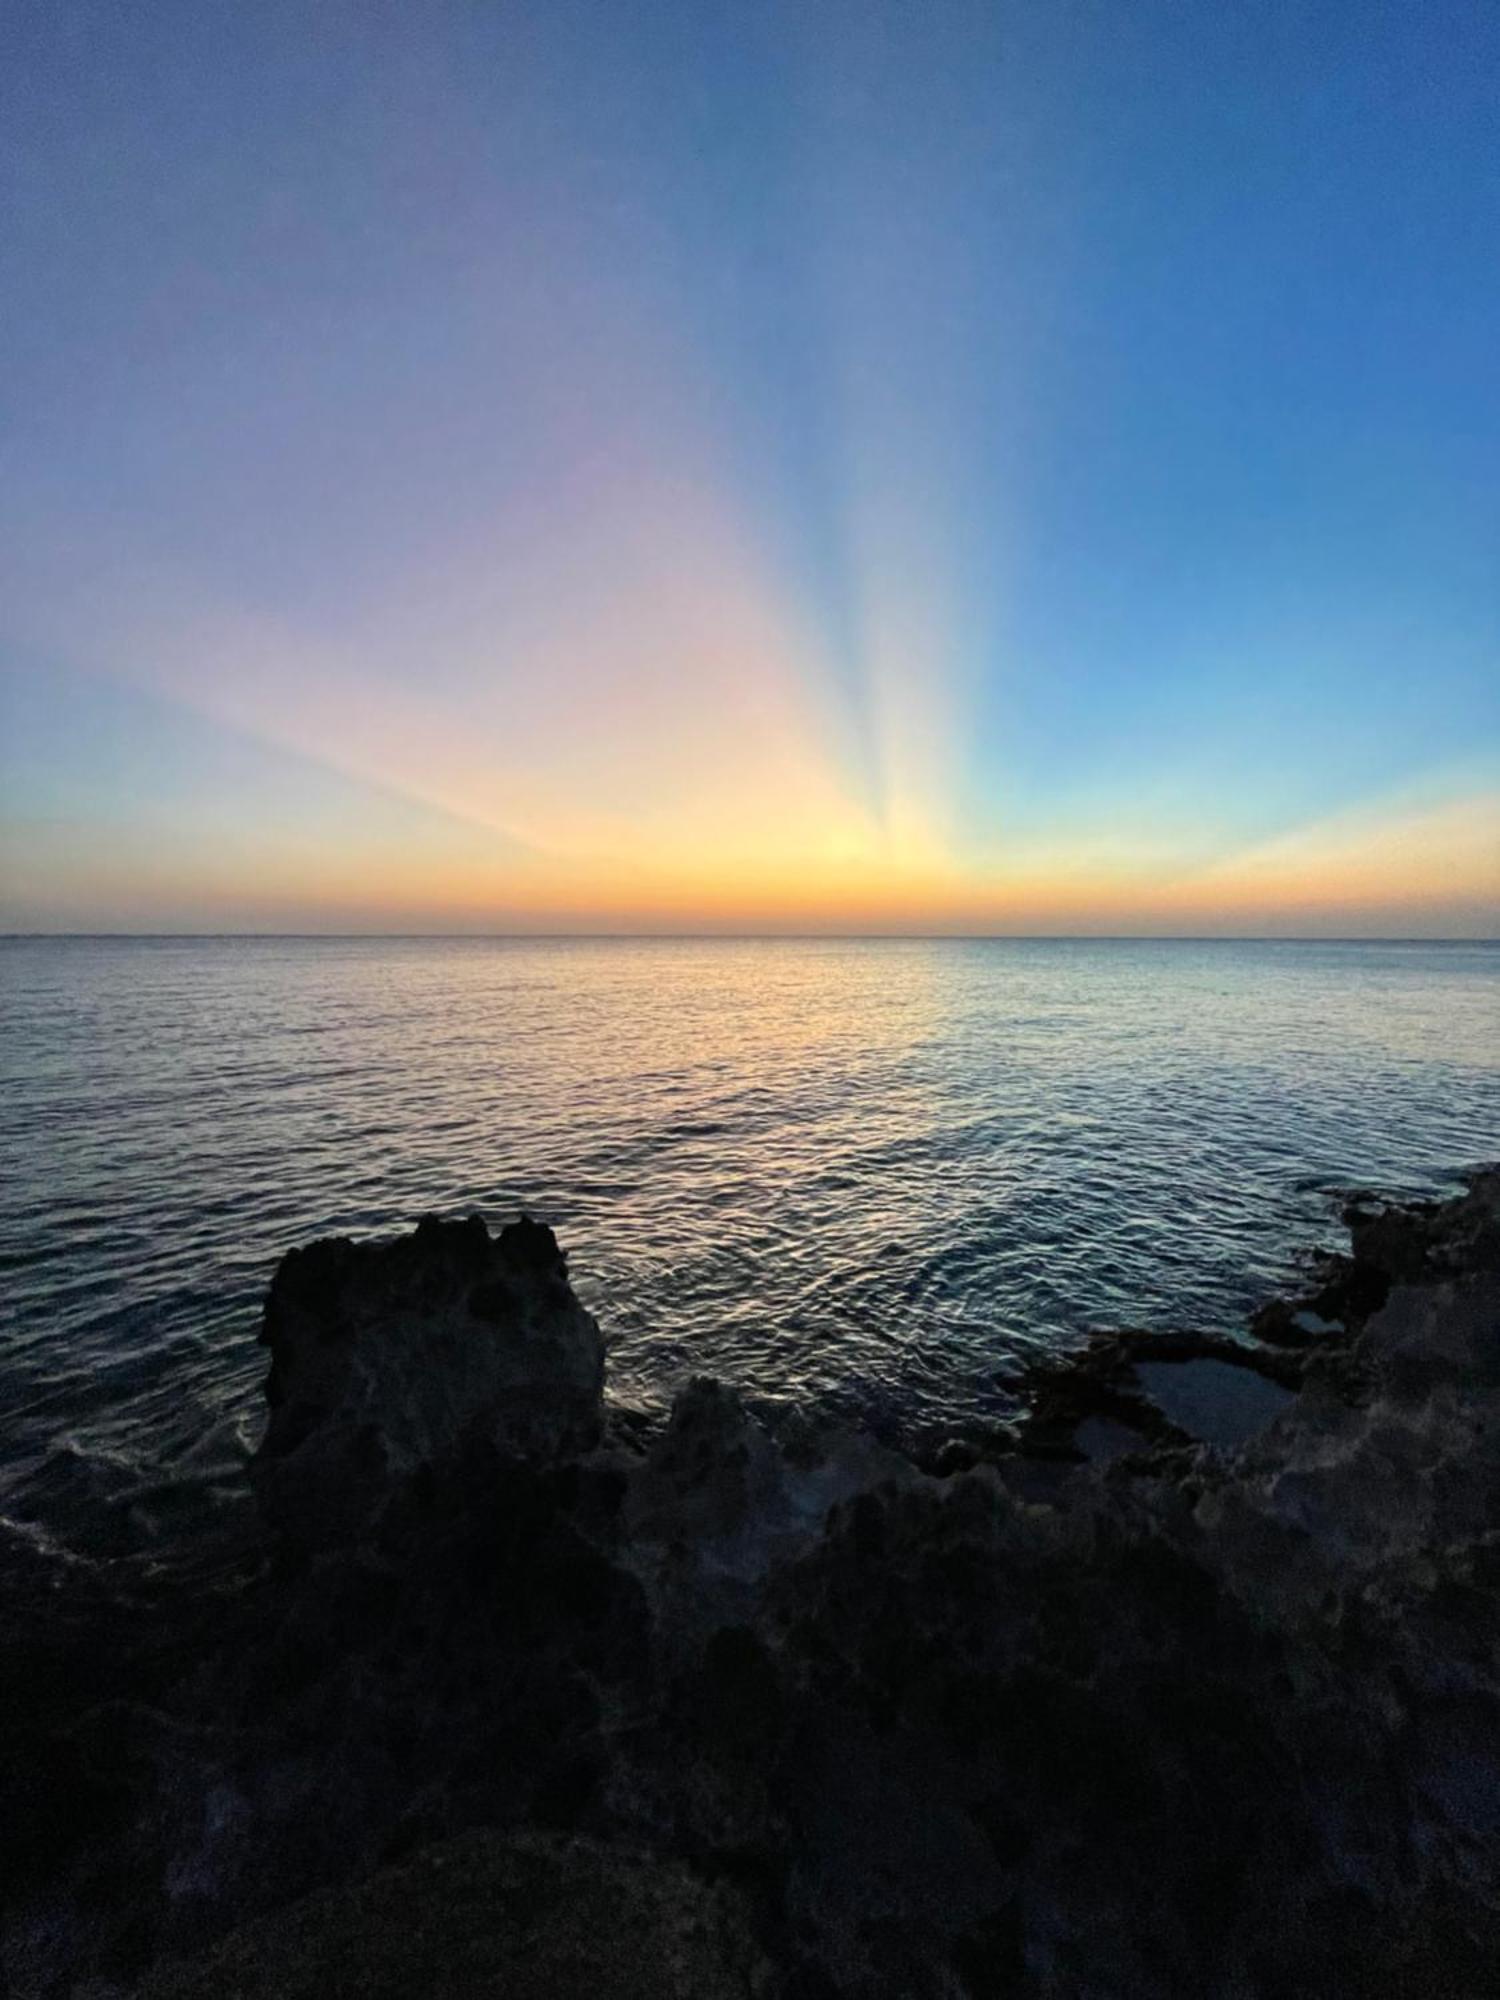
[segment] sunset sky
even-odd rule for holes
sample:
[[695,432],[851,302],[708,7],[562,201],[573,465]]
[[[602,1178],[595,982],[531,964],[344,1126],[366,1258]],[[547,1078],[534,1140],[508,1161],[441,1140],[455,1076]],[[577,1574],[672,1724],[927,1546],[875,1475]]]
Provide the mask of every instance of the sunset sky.
[[1175,0],[1175,4],[618,0],[404,6],[11,0],[0,35],[0,930],[940,930],[1494,935],[1500,928],[1500,11],[1491,0]]

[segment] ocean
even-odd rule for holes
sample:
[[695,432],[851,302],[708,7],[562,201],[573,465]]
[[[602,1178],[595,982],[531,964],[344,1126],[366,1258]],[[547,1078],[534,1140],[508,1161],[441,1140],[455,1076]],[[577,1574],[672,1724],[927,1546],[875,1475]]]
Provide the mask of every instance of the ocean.
[[556,1226],[580,1294],[613,1339],[611,1393],[655,1413],[693,1371],[729,1378],[770,1415],[790,1403],[912,1434],[1015,1408],[1026,1363],[1104,1326],[1236,1328],[1309,1249],[1338,1242],[1338,1197],[1353,1186],[1398,1195],[1450,1190],[1463,1168],[1500,1155],[1500,945],[1039,940],[69,939],[0,941],[4,1103],[0,1142],[0,1516],[58,1549],[99,1556],[169,1543],[237,1494],[261,1423],[260,1301],[280,1255],[321,1235],[398,1232],[426,1213],[481,1213],[496,1226],[523,1209]]

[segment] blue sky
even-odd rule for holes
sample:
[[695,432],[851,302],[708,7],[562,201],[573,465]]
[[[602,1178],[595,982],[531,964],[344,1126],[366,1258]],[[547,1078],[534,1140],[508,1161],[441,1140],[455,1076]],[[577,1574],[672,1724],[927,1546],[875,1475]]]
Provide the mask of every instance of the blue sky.
[[13,928],[735,927],[1495,931],[1500,798],[1500,14],[1486,5],[550,5],[544,8],[23,5],[0,23],[0,280],[11,309],[0,318],[0,923]]

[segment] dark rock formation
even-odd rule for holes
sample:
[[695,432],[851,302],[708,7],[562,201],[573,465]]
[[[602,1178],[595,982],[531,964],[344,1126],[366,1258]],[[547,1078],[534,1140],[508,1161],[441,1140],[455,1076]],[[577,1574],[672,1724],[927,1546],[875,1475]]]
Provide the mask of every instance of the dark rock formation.
[[625,2000],[753,2000],[774,1990],[775,1974],[757,1944],[742,1898],[732,1884],[706,1882],[678,1862],[573,1838],[478,1833],[435,1844],[353,1889],[313,1895],[290,1911],[246,1926],[199,1962],[165,1966],[145,1981],[140,2000],[327,2000],[342,1993],[368,2000],[415,2000],[415,1996],[488,1994],[508,2000],[597,2000],[601,1992]]
[[493,1240],[479,1218],[449,1224],[428,1217],[410,1237],[376,1247],[334,1238],[288,1254],[272,1281],[261,1338],[272,1352],[266,1393],[272,1416],[251,1476],[263,1513],[281,1533],[310,1548],[368,1532],[379,1515],[417,1480],[442,1476],[477,1441],[525,1463],[549,1463],[587,1451],[599,1438],[605,1347],[597,1326],[571,1293],[564,1259],[550,1230],[523,1217]]
[[9,1680],[40,1724],[18,1749],[20,1792],[48,1829],[36,1858],[16,1841],[2,1962],[13,1993],[121,1992],[174,1996],[418,1992],[760,1995],[1245,2000],[1323,1993],[1468,1996],[1491,1992],[1500,1943],[1500,1173],[1451,1203],[1351,1210],[1352,1255],[1321,1265],[1309,1296],[1260,1315],[1261,1338],[1101,1336],[1078,1361],[1041,1372],[1021,1431],[953,1444],[934,1471],[851,1434],[774,1439],[723,1384],[692,1381],[655,1437],[602,1420],[600,1335],[573,1298],[549,1231],[430,1223],[397,1245],[319,1245],[284,1262],[267,1304],[272,1419],[253,1474],[267,1529],[208,1576],[141,1583],[107,1669],[73,1663],[68,1639],[11,1647]]

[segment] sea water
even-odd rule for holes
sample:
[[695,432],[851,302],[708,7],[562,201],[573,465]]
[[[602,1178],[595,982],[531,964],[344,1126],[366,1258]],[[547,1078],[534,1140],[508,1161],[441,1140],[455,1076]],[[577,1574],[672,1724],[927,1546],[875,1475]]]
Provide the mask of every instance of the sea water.
[[728,1377],[770,1413],[788,1401],[912,1432],[1015,1407],[1027,1361],[1110,1325],[1235,1329],[1308,1248],[1337,1240],[1337,1196],[1352,1186],[1405,1195],[1451,1188],[1463,1167],[1500,1155],[1500,947],[1485,944],[1008,940],[235,939],[11,939],[0,943],[4,1094],[0,1139],[0,1514],[73,1547],[100,1549],[176,1532],[209,1494],[235,1491],[261,1423],[258,1306],[280,1255],[329,1232],[372,1237],[407,1228],[422,1214],[479,1212],[497,1226],[523,1208],[558,1229],[578,1290],[614,1341],[609,1378],[616,1397],[657,1412],[691,1371]]

